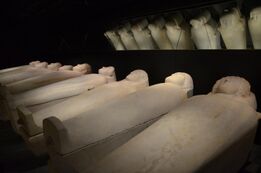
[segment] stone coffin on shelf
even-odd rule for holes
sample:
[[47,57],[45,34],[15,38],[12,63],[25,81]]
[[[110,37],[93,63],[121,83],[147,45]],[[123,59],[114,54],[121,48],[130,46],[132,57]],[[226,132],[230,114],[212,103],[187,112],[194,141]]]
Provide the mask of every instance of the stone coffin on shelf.
[[190,31],[190,27],[186,22],[181,14],[175,14],[177,15],[170,16],[166,23],[166,32],[169,39],[172,45],[173,49],[182,49],[189,50],[194,49],[193,44],[193,40],[192,42]]
[[199,15],[197,18],[190,20],[190,24],[192,25],[191,32],[191,36],[198,50],[199,49],[220,49],[221,47],[220,38],[220,34],[217,29],[218,26],[216,22],[213,20],[209,11],[205,11]]
[[147,19],[143,19],[136,22],[131,26],[131,30],[136,41],[140,50],[153,50],[157,48],[156,44],[155,44],[150,31],[148,28],[148,24],[149,24]]
[[218,29],[224,41],[225,45],[227,49],[245,49],[247,48],[246,35],[246,22],[244,17],[242,17],[242,16],[239,9],[235,8],[233,8],[233,9],[226,13],[222,16],[220,18],[220,26]]
[[[42,135],[42,121],[46,118],[51,116],[55,116],[62,120],[66,120],[74,117],[88,110],[110,101],[117,98],[122,97],[128,94],[148,86],[148,78],[146,72],[140,70],[136,70],[127,76],[124,80],[117,82],[112,82],[108,84],[98,87],[90,91],[83,92],[82,94],[66,100],[58,104],[56,104],[40,110],[36,112],[32,112],[24,107],[18,107],[19,124],[23,130],[23,131],[27,136],[27,140],[36,136]],[[45,141],[40,141],[43,143]]]
[[254,48],[255,49],[261,49],[261,28],[260,30],[261,26],[261,7],[258,7],[254,9],[250,12],[250,19],[248,20],[248,24],[252,40]]
[[172,111],[126,143],[106,156],[90,171],[84,172],[103,173],[132,173],[136,172],[165,173],[175,172],[182,173],[203,172],[210,173],[236,173],[242,167],[246,160],[255,136],[258,119],[254,94],[250,93],[250,84],[245,80],[238,77],[226,77],[216,83],[211,94],[207,95],[194,96]]
[[162,17],[157,17],[159,18],[155,18],[152,23],[149,24],[148,27],[150,31],[153,38],[153,39],[157,45],[159,49],[173,49],[170,41],[168,37],[166,32],[165,23],[166,23],[164,18]]
[[126,23],[123,27],[122,25],[118,30],[118,33],[124,46],[126,49],[127,50],[139,50],[138,44],[137,43],[134,37],[132,32],[131,31],[131,27],[130,23]]
[[46,103],[55,100],[69,97],[77,95],[85,91],[91,90],[94,88],[112,81],[116,79],[113,67],[106,67],[99,70],[99,74],[88,74],[58,82],[41,87],[25,92],[19,94],[13,95],[7,93],[6,105],[5,110],[6,108],[6,114],[8,115],[15,130],[19,129],[19,125],[17,123],[18,117],[16,107],[21,105],[26,106],[31,106]]
[[44,120],[44,134],[46,141],[49,154],[51,158],[52,165],[57,172],[81,172],[91,167],[98,160],[102,158],[107,154],[124,143],[160,118],[162,116],[186,100],[187,96],[192,94],[193,88],[193,83],[192,79],[188,74],[182,73],[176,73],[166,79],[166,83],[159,84],[148,87],[123,97],[111,101],[81,114],[74,118],[64,121],[62,121],[55,117],[51,117]]

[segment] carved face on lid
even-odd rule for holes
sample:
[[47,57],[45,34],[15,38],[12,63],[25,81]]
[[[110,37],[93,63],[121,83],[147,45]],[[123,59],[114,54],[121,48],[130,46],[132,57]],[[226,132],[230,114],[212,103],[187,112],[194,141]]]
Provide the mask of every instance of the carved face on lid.
[[41,63],[41,62],[37,60],[38,61],[33,61],[29,63],[29,65],[34,66],[37,64]]
[[227,76],[229,77],[225,77],[217,81],[215,85],[213,86],[212,93],[223,93],[237,96],[246,97],[250,95],[250,85],[248,81],[243,78],[234,76]]
[[241,21],[241,16],[240,12],[237,8],[233,8],[231,11],[224,15],[220,18],[220,23],[222,27],[227,27],[237,23]]
[[261,17],[259,17],[261,14],[261,7],[258,7],[254,9],[250,12],[250,19],[253,20],[257,20]]
[[62,66],[61,63],[50,63],[47,67],[48,69],[53,70],[57,70]]
[[83,74],[92,72],[91,71],[91,66],[89,64],[85,63],[83,64],[79,64],[73,67],[73,71],[76,71],[82,73]]
[[60,71],[70,70],[68,71],[72,70],[73,66],[71,65],[65,65],[59,68]]
[[194,86],[193,85],[193,81],[192,77],[188,74],[183,72],[177,72],[173,74],[165,79],[165,83],[171,83],[178,86],[183,89],[188,90],[193,90]]
[[148,82],[148,76],[146,72],[142,70],[134,70],[136,71],[132,71],[126,78],[126,80],[136,82]]

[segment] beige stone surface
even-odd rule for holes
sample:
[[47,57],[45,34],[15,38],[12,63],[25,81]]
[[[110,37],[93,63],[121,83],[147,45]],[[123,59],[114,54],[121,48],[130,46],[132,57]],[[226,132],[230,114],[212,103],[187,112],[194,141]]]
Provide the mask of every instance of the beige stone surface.
[[197,48],[198,49],[219,49],[221,48],[220,41],[220,34],[217,29],[218,25],[217,24],[212,18],[210,12],[206,10],[207,11],[202,12],[198,17],[190,20],[190,24],[192,25],[191,32],[191,36],[193,41]]
[[174,15],[167,21],[166,26],[166,32],[169,39],[172,45],[173,49],[186,49],[191,50],[189,49],[194,49],[193,44],[193,42],[191,38],[190,29],[189,25],[185,22],[182,15],[178,14],[176,15]]
[[220,25],[218,29],[223,39],[227,49],[245,49],[247,48],[246,41],[246,23],[245,19],[241,14],[240,10],[236,8],[234,8],[227,12],[222,16],[220,18]]
[[159,17],[155,19],[154,20],[154,21],[148,25],[148,29],[149,29],[153,38],[153,39],[157,45],[159,49],[173,49],[170,41],[167,35],[165,26],[166,22],[164,18],[163,17]]
[[149,24],[147,19],[143,19],[141,20],[136,22],[131,26],[131,30],[136,41],[138,45],[139,49],[144,50],[152,50],[157,49],[157,47],[152,37],[150,30],[148,28],[148,24]]
[[260,31],[261,25],[261,7],[257,7],[253,9],[250,13],[250,17],[248,21],[249,30],[251,35],[252,41],[254,48],[255,49],[261,49],[261,29]]
[[127,50],[139,50],[138,44],[137,43],[134,37],[132,32],[131,31],[131,27],[129,23],[126,24],[120,28],[118,29],[118,33],[121,39],[124,46]]
[[125,50],[125,48],[122,42],[120,37],[117,33],[116,31],[112,30],[108,31],[107,30],[104,34],[104,35],[112,45],[115,49],[116,50]]
[[250,97],[249,83],[243,79],[238,77],[231,77],[222,79],[215,85],[211,94],[195,96],[189,99],[133,138],[129,141],[106,156],[96,165],[92,171],[85,172],[105,173],[132,173],[136,172],[143,173],[166,173],[177,172],[181,173],[198,172],[211,172],[216,173],[220,172],[235,173],[239,170],[246,160],[255,136],[255,130],[257,126],[257,113],[251,102],[245,101],[245,98]]
[[[62,121],[54,117],[47,118],[44,122],[44,135],[46,139],[48,150],[53,162],[57,165],[62,162],[78,172],[88,169],[97,161],[113,150],[126,142],[156,121],[162,116],[183,102],[187,98],[188,88],[192,86],[191,90],[193,90],[193,82],[190,76],[184,73],[176,73],[166,79],[166,83],[158,84],[140,90],[123,97],[119,98],[83,113],[74,118],[68,120]],[[65,169],[60,169],[60,173],[66,171]],[[82,127],[81,131],[78,127]],[[184,77],[180,80],[181,76]]]

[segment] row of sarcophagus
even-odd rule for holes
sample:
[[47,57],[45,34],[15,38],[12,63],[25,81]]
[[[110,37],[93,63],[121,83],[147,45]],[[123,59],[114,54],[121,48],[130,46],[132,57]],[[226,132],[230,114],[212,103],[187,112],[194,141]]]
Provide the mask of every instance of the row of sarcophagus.
[[237,172],[246,160],[251,148],[260,114],[256,112],[257,105],[255,95],[251,92],[249,82],[241,77],[232,76],[224,77],[215,83],[212,90],[208,94],[193,96],[193,80],[189,74],[182,72],[177,72],[166,78],[165,82],[149,86],[149,78],[147,73],[140,69],[133,71],[122,80],[116,82],[116,77],[114,67],[103,67],[96,73],[91,73],[91,67],[87,64],[80,64],[73,67],[68,65],[63,66],[59,63],[50,63],[36,61],[26,65],[0,70],[1,93],[0,104],[1,116],[2,120],[10,120],[15,132],[21,135],[29,149],[36,155],[49,154],[49,171],[57,173],[94,173],[98,172],[107,173],[122,173],[147,172],[154,173],[185,172]]
[[[181,13],[177,13],[164,16],[154,16],[124,23],[124,24],[108,31],[104,34],[112,45],[117,50],[136,50],[173,49],[185,49],[190,50],[195,48],[200,49],[221,49],[222,47],[221,40],[223,40],[226,49],[245,49],[250,48],[247,43],[250,39],[255,50],[256,49],[261,49],[261,7],[257,7],[251,11],[248,19],[244,16],[243,16],[238,8],[225,9],[223,14],[220,17],[218,22],[212,17],[210,11],[205,10],[196,17],[194,15],[190,20],[185,20]],[[249,29],[251,39],[248,36],[248,31]]]

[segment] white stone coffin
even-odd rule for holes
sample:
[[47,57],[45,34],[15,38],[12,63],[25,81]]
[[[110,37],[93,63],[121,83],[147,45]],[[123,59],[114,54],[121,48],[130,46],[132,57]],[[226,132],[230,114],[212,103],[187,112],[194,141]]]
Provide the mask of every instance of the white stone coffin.
[[108,31],[107,30],[104,34],[105,36],[115,49],[116,50],[125,50],[125,48],[122,42],[120,37],[117,33],[116,31],[112,30]]
[[65,80],[41,87],[25,92],[19,94],[13,95],[9,95],[7,101],[7,105],[8,115],[10,118],[12,124],[15,129],[19,129],[17,122],[18,117],[17,116],[16,107],[21,105],[25,106],[29,106],[46,103],[55,100],[69,97],[81,94],[83,92],[91,90],[97,87],[112,81],[116,79],[115,74],[114,67],[105,67],[99,70],[99,74],[92,74],[84,75],[70,79]]
[[218,29],[224,41],[225,45],[227,49],[245,49],[247,48],[246,41],[246,23],[245,19],[241,14],[239,9],[235,8],[234,8],[227,12],[222,16],[220,18],[220,25]]
[[[63,70],[55,71],[45,74],[29,78],[19,81],[11,83],[6,85],[7,88],[11,94],[15,94],[27,91],[33,89],[43,86],[53,83],[68,79],[80,76],[84,74],[88,74],[92,71],[89,70],[91,69],[89,65],[87,64],[80,64],[76,66],[75,66],[73,70]],[[83,68],[79,69],[78,70],[78,66],[80,66]],[[51,69],[54,69],[54,67],[51,67]]]
[[127,50],[138,50],[139,48],[137,43],[134,37],[132,32],[131,31],[131,25],[128,23],[126,24],[119,29],[118,28],[118,33],[121,39],[124,46]]
[[166,83],[159,84],[148,87],[123,97],[119,98],[83,113],[72,119],[62,121],[55,117],[51,117],[44,120],[44,134],[53,165],[58,166],[59,172],[68,172],[67,168],[59,167],[59,165],[65,165],[72,167],[68,170],[74,169],[76,172],[80,172],[92,166],[99,159],[121,145],[140,132],[181,103],[187,98],[188,93],[191,93],[193,89],[193,83],[192,79],[188,74],[182,73],[176,73],[166,79]]
[[192,25],[191,32],[192,39],[194,42],[198,50],[199,49],[219,49],[221,48],[220,41],[220,34],[217,29],[218,25],[217,24],[211,17],[211,15],[209,11],[204,11],[204,12],[200,14],[197,18],[190,20],[190,24]]
[[139,70],[135,70],[127,76],[124,80],[117,82],[112,82],[108,84],[98,87],[90,91],[84,92],[76,97],[67,100],[59,104],[53,105],[55,106],[50,106],[37,112],[28,114],[28,113],[23,114],[23,110],[20,110],[19,117],[21,119],[22,125],[26,132],[30,136],[36,135],[42,132],[42,121],[46,118],[51,117],[49,116],[54,116],[62,120],[70,119],[94,107],[104,103],[110,100],[125,96],[126,95],[148,86],[148,77],[145,71]]
[[6,72],[0,75],[0,82],[2,85],[6,85],[6,84],[21,80],[32,77],[46,73],[48,73],[52,71],[48,69],[47,68],[48,63],[44,62],[40,62],[42,63],[34,64],[36,65],[32,66],[31,65],[24,68],[19,68],[15,70],[12,70],[8,72]]
[[[43,135],[39,134],[32,137],[28,136],[25,131],[22,127],[20,127],[19,132],[19,134],[23,139],[28,149],[31,150],[34,155],[39,156],[46,154],[47,154],[47,151],[45,143],[43,142],[44,140]],[[70,98],[76,97],[74,96],[71,97],[69,97],[52,101],[38,105],[30,106],[25,109],[22,106],[18,109],[24,109],[23,111],[25,112],[29,110],[31,111],[29,112],[36,112],[47,107],[60,103]],[[19,119],[18,122],[19,124]]]
[[181,173],[204,172],[209,173],[236,173],[242,166],[246,160],[254,139],[257,122],[257,113],[255,109],[256,104],[254,95],[250,91],[250,84],[245,80],[238,77],[226,77],[217,82],[211,94],[207,95],[201,95],[190,98],[174,110],[166,115],[132,139],[103,158],[91,172],[96,173],[132,173],[136,172],[145,173],[170,173],[174,172]]
[[3,73],[9,72],[20,69],[27,67],[26,68],[29,66],[34,66],[39,63],[41,62],[39,61],[34,61],[30,62],[28,65],[24,65],[13,67],[2,69],[0,71],[0,75],[5,74]]
[[131,30],[136,41],[138,45],[139,49],[144,50],[152,50],[157,49],[157,48],[156,44],[155,44],[150,31],[148,28],[148,24],[149,24],[147,19],[143,19],[139,21],[138,21],[134,24],[131,26]]
[[166,32],[169,39],[172,45],[173,49],[187,49],[189,50],[194,49],[193,44],[193,40],[192,42],[190,31],[190,27],[184,20],[182,15],[178,14],[171,16],[170,18],[166,23]]
[[254,48],[255,49],[261,49],[261,29],[260,31],[261,25],[261,7],[258,7],[254,9],[250,12],[250,17],[248,21],[248,24],[252,40]]
[[154,18],[153,22],[148,25],[148,27],[150,31],[153,38],[153,39],[157,45],[159,49],[173,49],[170,41],[167,35],[165,25],[166,22],[164,18],[163,17],[159,17],[155,19]]

